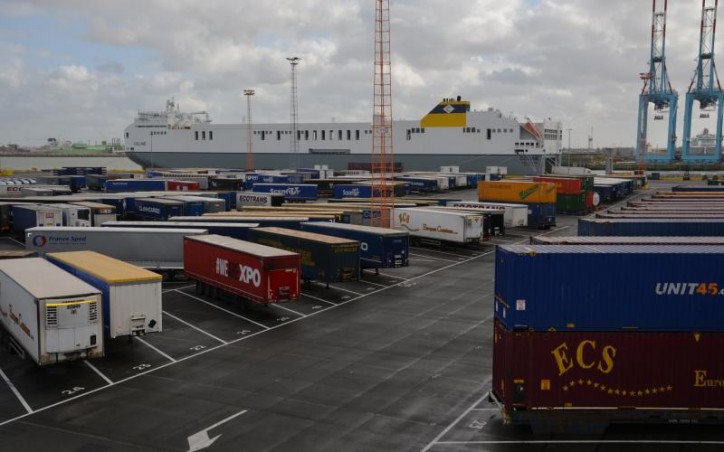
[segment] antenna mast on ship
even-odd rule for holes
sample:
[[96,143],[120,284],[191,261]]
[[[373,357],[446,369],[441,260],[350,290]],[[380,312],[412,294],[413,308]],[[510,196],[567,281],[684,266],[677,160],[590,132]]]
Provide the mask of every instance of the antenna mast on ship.
[[[706,6],[707,0],[702,0],[701,26],[700,30],[699,53],[697,59],[697,66],[685,99],[684,130],[682,152],[682,161],[721,161],[722,122],[723,116],[724,92],[719,81],[714,58],[716,22],[718,0],[714,1],[714,6]],[[716,115],[716,128],[715,143],[712,150],[713,154],[702,154],[702,146],[696,145],[696,154],[692,154],[691,136],[693,107],[695,100],[699,102],[700,112],[700,118],[709,118],[709,111],[714,110]]]
[[374,102],[372,127],[373,141],[371,168],[372,175],[371,184],[372,193],[371,206],[371,224],[380,227],[394,227],[393,211],[394,207],[394,195],[392,181],[394,170],[393,136],[391,90],[390,31],[389,0],[375,0],[375,50],[374,73]]

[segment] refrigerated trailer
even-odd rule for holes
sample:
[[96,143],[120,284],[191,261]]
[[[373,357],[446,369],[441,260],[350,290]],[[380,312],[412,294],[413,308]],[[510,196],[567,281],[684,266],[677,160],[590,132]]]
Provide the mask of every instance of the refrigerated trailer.
[[18,345],[21,355],[29,356],[39,366],[62,362],[104,356],[103,327],[101,294],[99,290],[76,277],[41,258],[29,258],[0,260],[0,322],[12,339],[11,343]]
[[418,208],[395,208],[394,213],[394,224],[397,229],[408,231],[410,235],[420,241],[438,244],[445,242],[464,244],[481,242],[484,238],[484,227],[482,214],[453,211],[446,211]]
[[74,252],[49,253],[45,256],[49,261],[101,291],[103,306],[103,322],[105,333],[111,338],[158,332],[162,331],[162,298],[161,293],[162,277],[156,273],[111,257],[92,251],[76,251]]

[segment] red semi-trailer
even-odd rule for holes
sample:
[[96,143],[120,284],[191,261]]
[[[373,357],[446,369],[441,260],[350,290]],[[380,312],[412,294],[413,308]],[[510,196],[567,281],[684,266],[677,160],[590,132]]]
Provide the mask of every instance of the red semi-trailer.
[[300,292],[301,259],[300,254],[219,235],[205,235],[201,241],[191,235],[184,240],[184,270],[187,276],[197,282],[197,292],[212,294],[219,290],[262,304],[297,300]]
[[612,422],[722,422],[724,418],[724,332],[599,332],[515,331],[507,329],[496,319],[494,329],[493,378],[492,398],[500,404],[505,420],[514,423],[532,424],[534,430],[542,433],[586,424],[588,430],[599,430]]

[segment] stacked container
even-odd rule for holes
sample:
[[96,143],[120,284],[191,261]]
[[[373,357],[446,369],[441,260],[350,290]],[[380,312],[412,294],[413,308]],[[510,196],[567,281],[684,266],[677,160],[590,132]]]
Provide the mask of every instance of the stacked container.
[[500,246],[496,254],[494,343],[492,396],[500,402],[506,421],[533,424],[534,431],[580,424],[602,428],[610,422],[650,421],[669,422],[673,419],[708,420],[724,417],[724,307],[724,281],[720,270],[724,264],[724,246],[640,245],[533,245],[529,246]]
[[533,182],[542,182],[555,183],[557,192],[556,201],[557,213],[564,214],[582,215],[593,210],[593,176],[568,177],[558,176],[542,176],[533,178]]
[[548,182],[535,182],[519,180],[505,180],[503,181],[479,181],[478,186],[478,201],[486,201],[525,204],[528,208],[528,226],[543,228],[548,228],[556,224],[556,185]]

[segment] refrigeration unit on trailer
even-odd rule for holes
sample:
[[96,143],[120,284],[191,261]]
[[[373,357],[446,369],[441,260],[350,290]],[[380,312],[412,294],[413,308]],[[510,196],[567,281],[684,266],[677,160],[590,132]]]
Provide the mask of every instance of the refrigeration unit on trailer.
[[298,300],[300,291],[301,258],[298,253],[219,235],[190,236],[184,239],[184,266],[186,275],[197,282],[197,292],[213,295],[218,290],[265,305],[278,302]]
[[43,257],[46,253],[90,250],[152,270],[172,273],[183,269],[183,236],[207,234],[204,228],[184,229],[120,228],[95,227],[81,228],[57,227],[38,227],[27,230],[25,236],[26,249],[35,251]]
[[13,231],[16,233],[22,233],[27,229],[42,226],[54,226],[63,227],[63,211],[59,208],[47,205],[27,204],[18,204],[12,206],[12,217]]
[[111,338],[144,334],[162,331],[162,297],[161,293],[162,277],[158,274],[132,264],[92,251],[75,251],[71,252],[47,253],[46,257],[49,261],[101,291],[103,304],[103,323],[106,334]]
[[90,227],[92,221],[90,208],[74,204],[66,203],[55,203],[51,206],[61,209],[63,214],[63,226],[76,227]]
[[97,202],[87,201],[71,202],[70,204],[81,206],[90,209],[91,215],[91,226],[99,226],[107,221],[115,221],[117,218],[115,206]]
[[40,366],[62,362],[104,356],[102,298],[99,290],[41,258],[27,258],[0,260],[0,322],[11,337],[11,343],[19,345],[21,355],[28,356]]
[[394,208],[394,223],[396,228],[409,232],[410,236],[423,241],[437,243],[448,242],[461,244],[478,243],[484,240],[484,223],[482,214],[453,211],[446,211],[418,208]]

